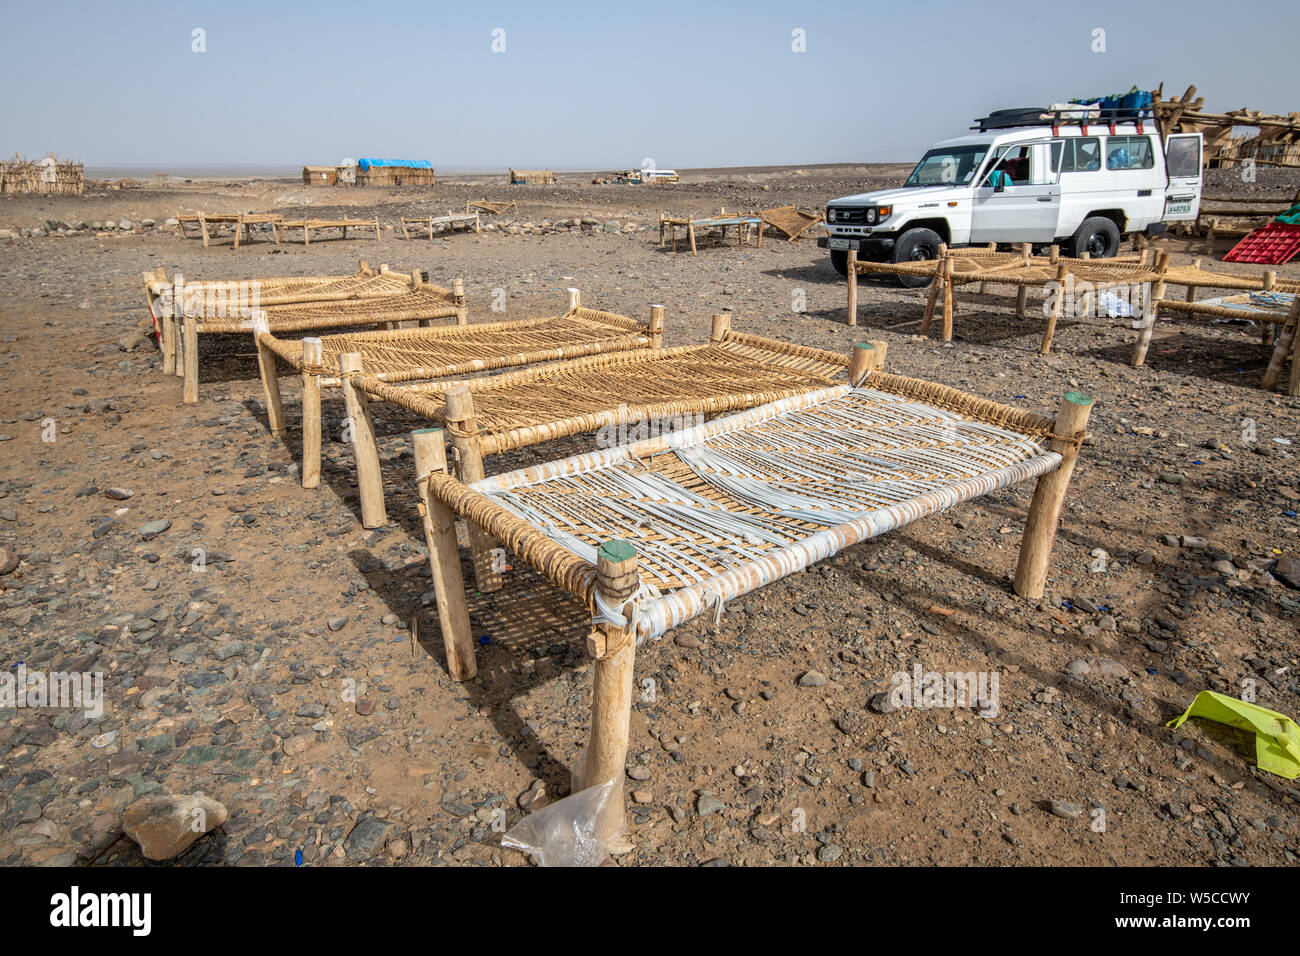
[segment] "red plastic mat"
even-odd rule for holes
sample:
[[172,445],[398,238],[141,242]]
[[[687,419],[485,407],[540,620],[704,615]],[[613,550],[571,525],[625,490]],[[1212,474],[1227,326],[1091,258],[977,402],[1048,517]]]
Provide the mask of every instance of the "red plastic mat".
[[1283,264],[1289,261],[1300,251],[1300,225],[1271,222],[1266,225],[1254,230],[1242,239],[1223,257],[1223,261],[1265,264]]

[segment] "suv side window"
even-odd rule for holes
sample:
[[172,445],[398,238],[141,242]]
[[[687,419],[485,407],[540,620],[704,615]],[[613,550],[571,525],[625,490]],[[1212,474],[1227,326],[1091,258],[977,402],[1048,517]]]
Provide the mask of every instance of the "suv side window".
[[1065,153],[1061,168],[1061,172],[1095,171],[1101,168],[1100,159],[1101,151],[1100,140],[1096,137],[1079,137],[1065,140],[1064,145]]
[[1154,159],[1150,138],[1146,136],[1113,136],[1108,138],[1106,146],[1106,163],[1109,170],[1153,169]]

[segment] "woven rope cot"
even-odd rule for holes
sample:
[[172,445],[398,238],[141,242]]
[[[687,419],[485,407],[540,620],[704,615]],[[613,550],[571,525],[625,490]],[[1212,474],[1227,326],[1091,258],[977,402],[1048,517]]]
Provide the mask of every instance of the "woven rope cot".
[[282,238],[288,229],[301,229],[304,245],[309,245],[311,231],[316,230],[337,228],[341,230],[341,239],[347,239],[347,229],[365,228],[374,230],[376,244],[380,242],[380,225],[378,219],[366,220],[344,218],[331,220],[323,219],[282,220],[277,223],[277,234]]
[[301,480],[303,488],[319,487],[321,460],[321,388],[341,388],[344,355],[354,355],[368,376],[383,384],[418,383],[412,387],[428,388],[437,380],[471,376],[498,369],[571,359],[582,356],[659,348],[662,340],[662,307],[653,306],[649,325],[609,312],[581,307],[577,302],[565,315],[488,323],[334,335],[297,341],[278,338],[268,331],[254,330],[271,432],[275,437],[285,433],[283,405],[276,362],[280,360],[301,374],[303,449]]
[[268,224],[272,226],[273,237],[276,244],[280,242],[279,226],[283,221],[282,215],[269,213],[252,213],[206,214],[201,212],[196,214],[178,214],[176,217],[182,238],[190,238],[185,226],[190,225],[197,226],[205,248],[209,248],[211,233],[208,228],[209,224],[233,224],[234,248],[239,248],[242,233],[247,240],[252,238],[252,225]]
[[696,218],[682,217],[671,217],[666,214],[661,214],[659,245],[661,249],[668,240],[672,252],[676,254],[677,230],[683,229],[692,255],[697,255],[697,233],[706,233],[711,230],[718,230],[719,241],[725,243],[728,228],[735,228],[738,245],[744,245],[750,232],[755,233],[755,247],[761,248],[763,219],[758,215],[728,214],[722,208],[717,216]]
[[514,200],[502,201],[490,201],[482,198],[482,200],[466,202],[466,212],[486,212],[495,215],[501,215],[508,211],[518,212],[517,204]]
[[[470,481],[483,477],[485,458],[564,437],[607,430],[616,434],[654,422],[684,420],[748,408],[822,388],[844,379],[849,359],[838,353],[732,332],[727,315],[717,315],[709,345],[643,349],[592,355],[484,377],[393,385],[365,372],[362,356],[352,352],[341,357],[344,396],[353,430],[352,449],[356,466],[363,527],[374,528],[386,523],[383,483],[370,412],[371,402],[383,402],[446,427],[456,448],[461,476]],[[481,539],[472,546],[481,590],[494,590],[500,576],[490,569],[491,544]]]
[[198,338],[204,334],[227,334],[251,331],[259,315],[263,317],[271,331],[282,333],[364,326],[390,328],[409,321],[425,327],[438,320],[453,319],[463,325],[468,319],[461,279],[456,279],[451,290],[425,282],[421,272],[406,274],[390,272],[385,265],[373,273],[363,261],[360,272],[351,276],[278,278],[188,283],[180,273],[170,285],[160,273],[144,274],[146,292],[163,354],[163,372],[184,378],[184,402],[198,402]]
[[[1048,293],[1047,319],[1039,353],[1049,354],[1058,322],[1068,301],[1086,314],[1091,314],[1099,294],[1124,289],[1142,316],[1132,361],[1134,367],[1143,364],[1156,318],[1161,311],[1208,315],[1165,297],[1169,284],[1186,287],[1186,302],[1193,302],[1199,288],[1270,292],[1300,292],[1300,281],[1278,279],[1274,271],[1258,275],[1217,272],[1202,268],[1199,259],[1188,265],[1171,266],[1168,252],[1159,252],[1151,262],[1146,252],[1137,256],[1102,259],[1077,259],[1061,257],[1054,246],[1050,256],[1033,256],[1026,243],[1020,252],[999,252],[989,249],[949,249],[941,246],[938,259],[900,263],[853,262],[848,281],[848,325],[856,325],[857,276],[880,273],[932,279],[919,333],[929,335],[936,311],[942,310],[942,340],[951,342],[957,287],[978,282],[981,293],[987,285],[1007,285],[1017,289],[1016,315],[1025,316],[1029,290],[1036,287]],[[1274,324],[1284,324],[1286,316],[1266,311],[1259,319]]]
[[806,231],[824,222],[824,214],[803,212],[793,205],[789,205],[761,210],[760,215],[763,225],[771,226],[784,234],[789,242],[794,242]]
[[429,239],[433,240],[438,232],[454,232],[458,229],[467,231],[472,228],[475,233],[482,231],[479,216],[476,212],[454,213],[449,211],[446,215],[421,217],[401,217],[400,221],[405,240],[411,238],[408,226],[414,225],[427,229]]
[[786,398],[679,432],[468,482],[451,476],[441,429],[413,433],[420,505],[449,674],[457,681],[475,677],[477,664],[457,550],[455,518],[463,518],[475,532],[495,540],[587,607],[593,618],[587,648],[595,660],[591,727],[580,788],[623,779],[636,645],[705,613],[722,614],[727,602],[872,538],[997,489],[1036,478],[1014,581],[1015,592],[1031,600],[1043,596],[1055,533],[1092,402],[1078,393],[1067,394],[1055,421],[932,383],[885,374],[865,344],[855,349],[851,382]]

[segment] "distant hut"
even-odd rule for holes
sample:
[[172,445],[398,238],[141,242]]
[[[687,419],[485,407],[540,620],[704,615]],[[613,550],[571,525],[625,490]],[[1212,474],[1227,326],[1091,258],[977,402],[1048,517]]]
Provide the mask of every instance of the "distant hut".
[[317,186],[331,186],[338,185],[339,179],[339,168],[335,166],[304,166],[302,172],[303,181],[304,185]]
[[58,159],[52,155],[38,161],[28,161],[16,155],[13,159],[0,163],[0,192],[7,194],[68,195],[82,195],[84,187],[84,169],[82,164]]
[[435,181],[435,169],[428,160],[376,159],[362,158],[358,161],[355,177],[358,186],[420,186],[433,185]]
[[542,185],[553,184],[557,181],[554,172],[549,170],[527,170],[510,168],[508,172],[509,183],[513,185]]

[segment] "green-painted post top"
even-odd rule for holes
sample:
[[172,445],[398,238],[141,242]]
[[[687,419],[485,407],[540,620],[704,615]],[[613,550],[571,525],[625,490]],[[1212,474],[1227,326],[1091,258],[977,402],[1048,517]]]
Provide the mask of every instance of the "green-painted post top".
[[1094,400],[1090,397],[1080,392],[1067,392],[1065,396],[1066,400],[1073,404],[1081,406],[1088,406],[1092,404]]
[[859,343],[855,343],[854,348],[859,349],[874,349],[875,347],[874,343],[868,342],[863,342]]
[[597,552],[609,561],[620,562],[637,557],[637,552],[635,547],[630,541],[616,539],[602,543]]
[[412,434],[422,434],[439,433],[443,431],[442,426],[434,426],[414,430]]

